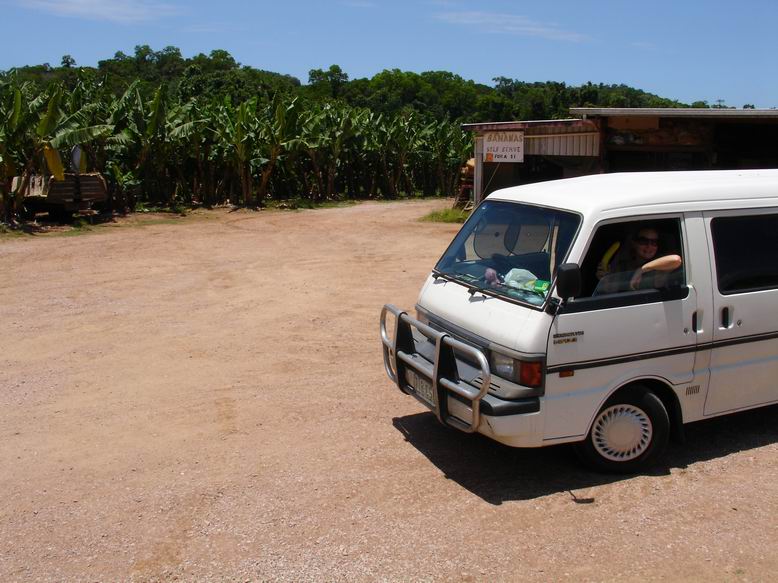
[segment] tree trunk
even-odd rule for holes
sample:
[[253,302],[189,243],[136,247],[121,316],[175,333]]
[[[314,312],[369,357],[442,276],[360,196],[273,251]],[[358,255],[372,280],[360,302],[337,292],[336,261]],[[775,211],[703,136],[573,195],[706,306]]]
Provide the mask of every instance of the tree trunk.
[[250,173],[248,169],[247,164],[241,163],[240,171],[241,185],[243,200],[245,206],[250,206],[252,201],[252,189],[251,178]]
[[198,200],[200,204],[207,205],[202,194],[203,180],[203,166],[199,142],[195,148],[195,153],[196,167],[193,180],[192,189],[192,196]]
[[447,181],[445,175],[443,164],[442,162],[437,163],[438,184],[438,188],[441,195],[446,195],[445,189],[447,189]]
[[397,197],[403,176],[404,166],[404,159],[402,156],[398,161],[397,167],[395,172],[393,176],[393,183],[392,188],[394,197]]
[[331,199],[333,195],[335,187],[336,170],[333,164],[328,170],[327,177],[327,189],[326,198]]
[[12,185],[13,177],[9,177],[4,182],[0,188],[0,219],[6,222],[10,222],[10,200],[12,192]]
[[314,193],[314,196],[312,196],[312,202],[316,203],[318,198],[317,194],[320,196],[324,189],[322,177],[322,173],[316,157],[315,151],[309,148],[308,152],[311,160],[318,189],[318,193]]
[[397,193],[396,184],[394,176],[394,172],[389,168],[385,155],[382,159],[382,164],[386,180],[389,193],[389,198],[393,199],[397,197]]
[[261,173],[261,180],[258,192],[258,203],[261,207],[266,196],[269,181],[275,166],[276,161],[276,157],[272,154],[271,159]]

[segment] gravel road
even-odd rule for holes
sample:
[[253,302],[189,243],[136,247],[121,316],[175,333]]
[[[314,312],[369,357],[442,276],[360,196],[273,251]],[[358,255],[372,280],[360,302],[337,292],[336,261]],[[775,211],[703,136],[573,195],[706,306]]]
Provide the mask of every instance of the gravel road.
[[345,208],[296,212],[214,212],[164,224],[106,224],[83,236],[0,239],[0,581],[168,581],[406,581],[771,580],[778,569],[778,409],[769,408],[689,426],[686,445],[671,445],[666,466],[648,475],[623,478],[593,474],[579,466],[569,447],[519,451],[442,427],[412,399],[393,388],[383,371],[378,330],[379,309],[386,301],[411,309],[422,281],[455,232],[456,226],[418,222],[417,218],[447,202],[367,203]]

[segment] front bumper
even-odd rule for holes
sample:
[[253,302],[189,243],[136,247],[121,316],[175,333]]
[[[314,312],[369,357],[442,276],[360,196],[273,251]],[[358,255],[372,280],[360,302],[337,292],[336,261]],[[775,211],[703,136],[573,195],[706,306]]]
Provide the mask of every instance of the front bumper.
[[[479,432],[503,443],[514,446],[529,447],[538,445],[540,402],[538,396],[508,401],[487,393],[492,379],[488,360],[481,350],[454,338],[448,334],[430,327],[392,305],[385,305],[381,313],[380,329],[386,373],[402,392],[413,396],[434,413],[440,422],[468,433]],[[387,317],[390,313],[394,316],[394,329],[391,337],[387,327]]]

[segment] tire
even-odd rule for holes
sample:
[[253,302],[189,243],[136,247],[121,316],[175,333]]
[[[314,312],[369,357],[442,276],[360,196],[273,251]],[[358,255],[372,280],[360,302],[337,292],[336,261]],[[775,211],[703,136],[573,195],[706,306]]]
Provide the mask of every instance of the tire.
[[645,387],[634,387],[617,394],[606,402],[596,416],[585,441],[577,444],[577,452],[584,463],[595,470],[611,473],[633,473],[646,468],[655,463],[665,451],[670,437],[670,420],[667,410],[659,397]]

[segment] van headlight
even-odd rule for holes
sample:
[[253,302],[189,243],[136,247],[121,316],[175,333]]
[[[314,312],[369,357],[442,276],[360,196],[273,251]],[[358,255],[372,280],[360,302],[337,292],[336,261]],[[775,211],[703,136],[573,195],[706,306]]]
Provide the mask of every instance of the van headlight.
[[496,352],[491,352],[490,366],[492,373],[498,376],[515,382],[518,377],[515,373],[520,366],[520,362],[512,358]]
[[497,376],[521,385],[534,388],[540,388],[543,384],[543,366],[541,361],[525,361],[508,356],[491,350],[490,359],[490,364],[491,372]]

